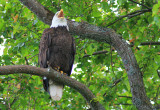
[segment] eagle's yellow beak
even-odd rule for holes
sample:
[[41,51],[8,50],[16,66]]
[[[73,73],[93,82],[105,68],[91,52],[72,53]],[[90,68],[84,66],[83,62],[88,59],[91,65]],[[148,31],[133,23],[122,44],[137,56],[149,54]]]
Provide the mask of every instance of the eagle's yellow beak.
[[58,14],[58,18],[64,18],[64,15],[63,10],[62,8]]

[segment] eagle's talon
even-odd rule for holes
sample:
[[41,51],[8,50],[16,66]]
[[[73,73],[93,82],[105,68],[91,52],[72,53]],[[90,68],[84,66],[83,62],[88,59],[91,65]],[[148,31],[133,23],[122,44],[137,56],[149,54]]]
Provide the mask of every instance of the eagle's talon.
[[59,72],[60,68],[59,65],[58,67],[54,67],[55,70]]
[[63,74],[63,71],[60,71],[61,74]]

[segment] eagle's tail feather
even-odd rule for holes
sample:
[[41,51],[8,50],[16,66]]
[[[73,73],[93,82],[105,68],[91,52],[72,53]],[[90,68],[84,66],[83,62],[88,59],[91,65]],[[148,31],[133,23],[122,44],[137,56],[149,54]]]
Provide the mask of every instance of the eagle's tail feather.
[[63,85],[58,84],[52,81],[50,81],[49,84],[49,92],[52,99],[56,101],[60,100],[62,98],[63,90]]

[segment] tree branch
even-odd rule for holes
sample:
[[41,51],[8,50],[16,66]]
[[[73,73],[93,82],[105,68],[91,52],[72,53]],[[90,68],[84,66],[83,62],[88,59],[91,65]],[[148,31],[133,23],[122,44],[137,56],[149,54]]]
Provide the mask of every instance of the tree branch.
[[120,97],[127,98],[131,98],[133,97],[127,96],[117,96]]
[[134,104],[130,104],[124,103],[125,104],[121,103],[116,104],[114,105],[129,105],[129,106]]
[[[112,85],[111,88],[112,88],[118,84],[118,83],[122,81],[122,78],[119,78],[121,79],[117,79]],[[106,92],[102,95],[104,96],[108,93]]]
[[137,4],[141,5],[147,8],[148,9],[152,9],[150,8],[149,7],[145,5],[132,0],[128,0],[130,1]]
[[[160,42],[143,42],[141,43],[139,44],[141,45],[160,45]],[[105,54],[109,52],[105,50],[104,50],[102,51],[98,51],[93,53],[92,55],[93,55]],[[91,55],[85,54],[83,57],[83,58],[91,56]],[[131,47],[135,46],[133,45],[135,44],[130,44]],[[114,49],[110,50],[112,51],[116,50]],[[38,55],[38,54],[37,53],[37,55]]]
[[26,65],[30,65],[29,64],[27,57],[23,57],[25,58]]
[[[96,51],[98,52],[94,52],[92,55],[95,55],[108,53],[108,51]],[[83,57],[83,58],[91,56],[91,55],[85,54]]]
[[103,106],[97,101],[93,100],[96,98],[90,90],[83,84],[65,75],[63,75],[56,71],[51,69],[47,69],[41,68],[36,67],[27,65],[15,65],[13,66],[4,66],[0,67],[0,75],[7,75],[17,73],[23,73],[35,75],[41,76],[45,76],[57,82],[68,86],[78,91],[87,101],[90,105],[93,110],[105,110]]
[[139,45],[160,45],[160,42],[143,42]]
[[118,19],[113,22],[108,24],[106,27],[108,27],[112,25],[122,19],[126,17],[130,18],[134,17],[138,15],[140,15],[146,12],[151,12],[153,10],[149,9],[142,9],[144,10],[139,10],[129,13],[129,14],[118,17]]

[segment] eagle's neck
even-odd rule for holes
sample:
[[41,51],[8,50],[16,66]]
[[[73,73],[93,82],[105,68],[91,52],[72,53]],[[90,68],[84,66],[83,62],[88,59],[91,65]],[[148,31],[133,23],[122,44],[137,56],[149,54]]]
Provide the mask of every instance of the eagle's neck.
[[51,28],[56,28],[60,26],[61,27],[66,27],[69,32],[69,28],[67,24],[67,21],[57,21],[59,20],[55,21],[53,18],[52,23],[50,27]]

